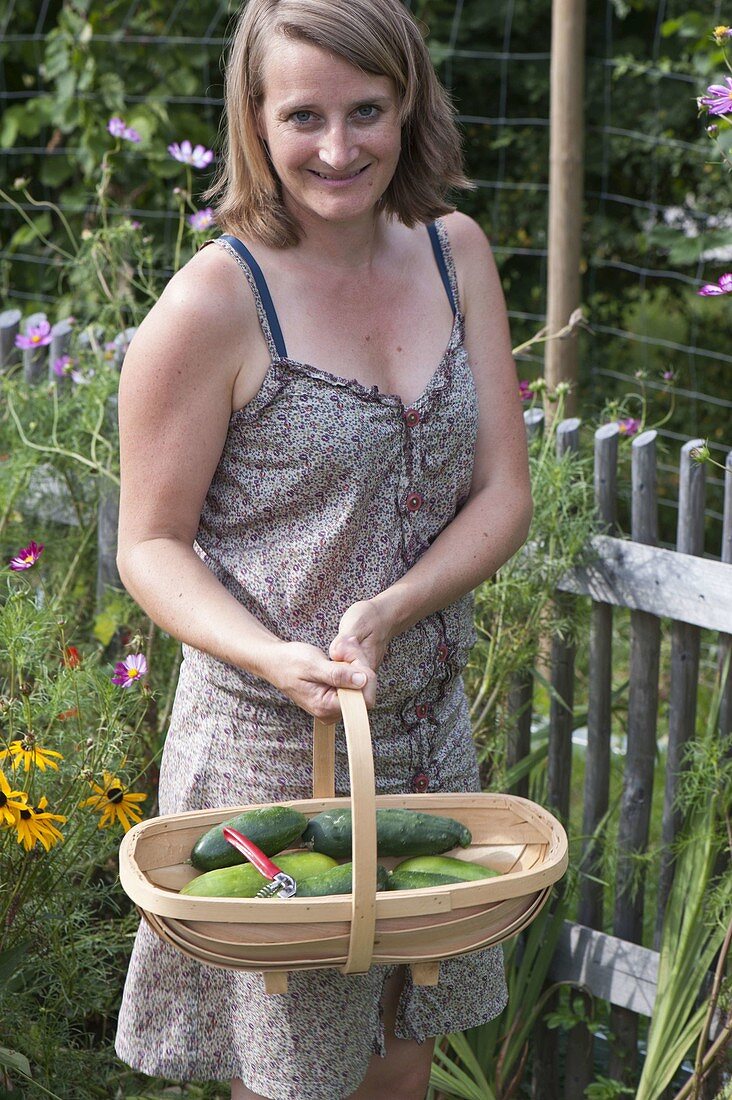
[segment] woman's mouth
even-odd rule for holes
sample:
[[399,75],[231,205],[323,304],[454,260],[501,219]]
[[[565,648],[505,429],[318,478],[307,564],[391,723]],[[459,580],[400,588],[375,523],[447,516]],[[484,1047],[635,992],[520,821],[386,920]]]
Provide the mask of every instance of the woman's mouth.
[[330,184],[345,184],[355,179],[363,173],[369,167],[368,163],[361,168],[344,175],[339,175],[322,173],[315,170],[308,170],[318,178]]

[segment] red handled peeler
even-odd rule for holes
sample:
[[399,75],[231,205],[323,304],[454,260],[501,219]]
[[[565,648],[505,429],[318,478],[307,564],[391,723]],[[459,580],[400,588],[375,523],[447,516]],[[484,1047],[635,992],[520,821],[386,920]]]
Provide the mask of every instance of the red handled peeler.
[[224,826],[222,831],[225,839],[251,862],[262,875],[271,880],[262,887],[255,896],[259,898],[269,898],[275,896],[282,898],[289,898],[296,894],[296,882],[293,877],[280,870],[259,847],[239,831],[228,826]]

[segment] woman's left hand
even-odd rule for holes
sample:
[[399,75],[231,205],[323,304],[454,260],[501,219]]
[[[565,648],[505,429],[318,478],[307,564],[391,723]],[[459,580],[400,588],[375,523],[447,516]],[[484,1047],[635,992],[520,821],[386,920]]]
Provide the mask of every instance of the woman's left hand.
[[352,604],[346,611],[339,622],[339,632],[329,646],[329,655],[332,660],[348,662],[361,662],[377,672],[392,637],[390,625],[384,612],[371,600],[363,600]]

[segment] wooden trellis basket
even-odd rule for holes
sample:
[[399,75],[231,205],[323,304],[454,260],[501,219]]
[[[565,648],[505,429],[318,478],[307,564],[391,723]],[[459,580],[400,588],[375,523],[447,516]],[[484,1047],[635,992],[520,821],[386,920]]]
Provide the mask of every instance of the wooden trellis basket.
[[[281,899],[198,898],[177,893],[196,873],[188,861],[195,841],[211,827],[255,806],[248,805],[182,813],[144,821],[127,832],[120,849],[121,884],[152,928],[164,940],[198,961],[214,966],[262,971],[267,992],[285,992],[288,970],[339,967],[346,973],[362,973],[373,964],[410,964],[415,984],[435,985],[439,980],[439,960],[483,949],[516,935],[534,919],[567,866],[567,837],[561,825],[549,812],[525,798],[485,793],[375,795],[372,747],[367,711],[360,691],[339,689],[348,753],[352,798],[334,798],[335,727],[314,722],[313,799],[287,803],[309,817],[333,807],[353,806],[353,895]],[[417,890],[375,892],[376,866],[375,807],[401,807],[453,817],[472,830],[472,846],[446,853],[499,870],[500,877]],[[400,858],[382,857],[379,862],[391,868]]]

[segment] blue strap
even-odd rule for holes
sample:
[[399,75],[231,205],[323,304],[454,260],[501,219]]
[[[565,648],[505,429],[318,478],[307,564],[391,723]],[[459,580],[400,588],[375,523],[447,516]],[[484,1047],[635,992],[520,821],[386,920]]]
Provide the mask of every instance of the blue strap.
[[448,296],[454,316],[457,312],[455,300],[441,244],[435,223],[433,222],[427,226],[433,251],[444,287]]
[[226,234],[220,238],[227,242],[238,254],[250,269],[259,293],[266,316],[272,338],[278,354],[282,358],[287,358],[286,347],[277,315],[263,272],[247,247],[236,237]]

